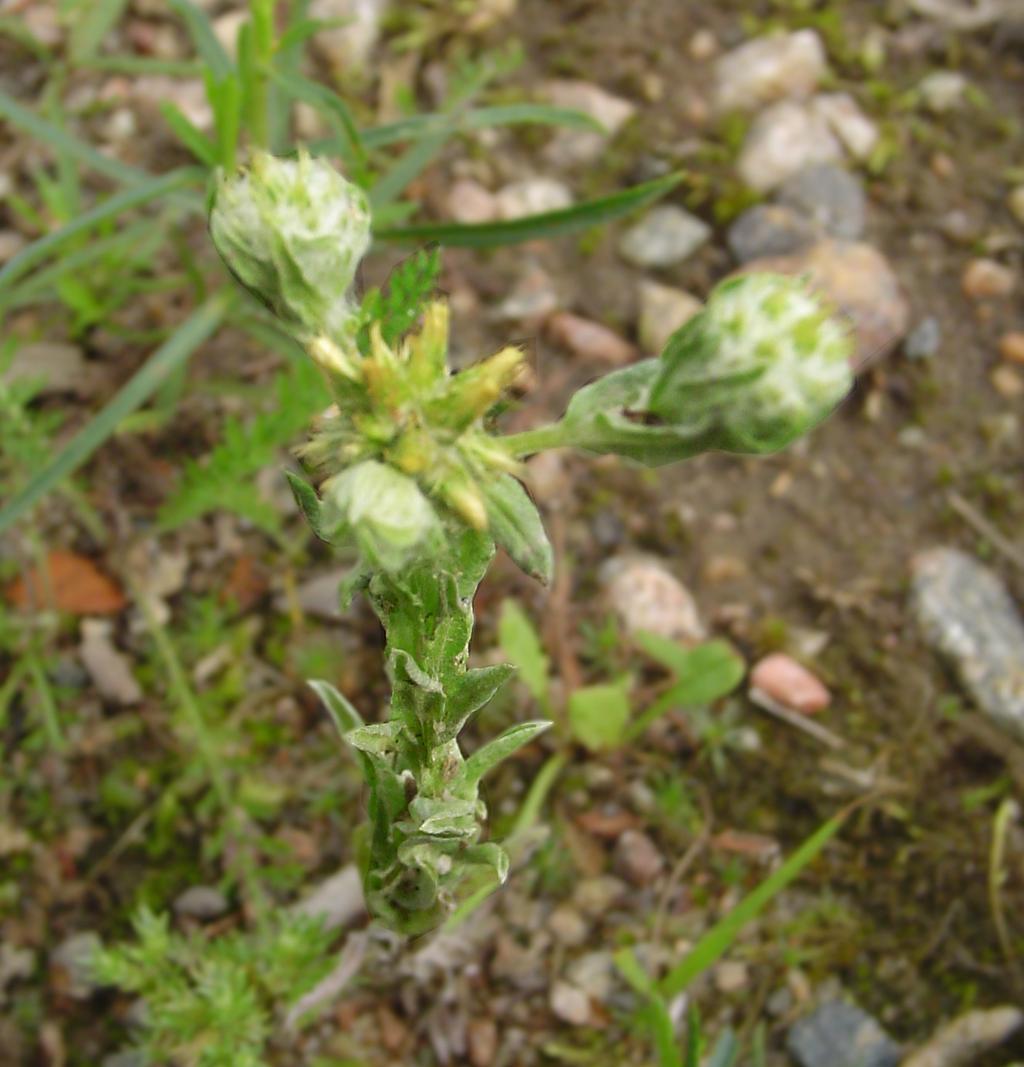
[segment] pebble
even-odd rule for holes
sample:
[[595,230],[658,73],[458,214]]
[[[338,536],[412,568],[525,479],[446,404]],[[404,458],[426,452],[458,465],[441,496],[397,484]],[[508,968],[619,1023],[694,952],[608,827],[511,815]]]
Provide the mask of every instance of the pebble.
[[787,1049],[801,1067],[898,1067],[901,1061],[901,1049],[873,1018],[852,1004],[841,1001],[827,1001],[819,1006],[813,1013],[797,1022],[789,1031],[787,1037]]
[[703,304],[699,299],[687,291],[645,279],[639,285],[639,304],[638,338],[642,351],[650,356],[660,354],[673,333],[702,310]]
[[537,321],[545,318],[559,307],[560,299],[555,283],[549,274],[540,266],[534,265],[529,267],[514,285],[510,293],[498,304],[490,310],[490,318],[501,321]]
[[173,903],[173,909],[176,914],[203,921],[209,921],[220,917],[228,911],[229,903],[224,894],[215,887],[200,885],[188,888],[176,897]]
[[750,675],[750,685],[762,691],[779,703],[807,715],[812,715],[828,707],[832,700],[828,690],[817,677],[795,660],[783,653],[772,653],[759,661],[752,669]]
[[694,33],[689,42],[689,55],[696,61],[703,62],[712,58],[718,53],[719,45],[714,33],[708,29],[704,28]]
[[586,993],[589,998],[600,1003],[606,1003],[612,995],[617,971],[613,952],[606,950],[596,950],[585,953],[574,960],[567,970],[566,979],[570,984]]
[[1010,193],[1008,199],[1008,206],[1015,219],[1024,226],[1024,185],[1018,185]]
[[583,1026],[589,1022],[591,1015],[590,999],[585,992],[563,981],[558,981],[551,987],[549,1004],[555,1016],[561,1020],[575,1026]]
[[866,218],[866,198],[860,181],[845,169],[834,164],[824,163],[807,168],[791,176],[777,190],[778,202],[794,210],[825,232],[837,237],[854,240],[863,235]]
[[1016,285],[1016,275],[1011,269],[992,259],[986,258],[978,258],[970,261],[965,268],[961,280],[962,288],[966,296],[973,300],[1004,298],[1012,293]]
[[67,342],[43,341],[21,345],[15,350],[13,358],[2,376],[2,380],[7,382],[19,379],[36,379],[43,383],[40,394],[45,395],[65,393],[81,394],[88,391],[89,369],[82,351],[78,346]]
[[877,125],[866,116],[849,93],[840,92],[817,95],[812,102],[812,107],[825,121],[851,156],[860,162],[868,159],[878,143],[880,135]]
[[1024,332],[1015,332],[1004,333],[999,342],[999,351],[1002,358],[1012,363],[1024,364]]
[[1015,399],[1024,394],[1024,380],[1016,369],[1004,364],[993,369],[990,374],[990,380],[993,386],[1000,395],[1008,399]]
[[558,311],[547,320],[546,330],[553,341],[579,358],[611,367],[619,367],[634,361],[639,353],[635,347],[612,330],[601,324],[566,311]]
[[812,222],[790,207],[774,204],[758,204],[744,211],[731,225],[727,234],[727,242],[734,257],[740,264],[767,256],[787,255],[814,243],[818,235]]
[[862,242],[848,242],[828,239],[789,256],[768,257],[745,264],[744,271],[768,270],[798,276],[807,276],[810,285],[822,293],[852,324],[856,341],[853,365],[855,371],[861,370],[872,360],[890,352],[902,341],[909,327],[910,309],[896,276],[884,255],[872,246]]
[[737,161],[737,173],[751,189],[764,193],[774,189],[790,176],[816,163],[837,162],[842,158],[842,148],[822,115],[805,103],[785,100],[773,105],[758,116],[748,131]]
[[519,219],[527,216],[560,210],[571,206],[573,201],[572,193],[566,185],[556,179],[548,177],[533,177],[507,184],[496,193],[497,211],[500,218],[507,220]]
[[711,228],[700,219],[674,204],[657,206],[637,223],[625,231],[620,240],[619,250],[624,259],[636,266],[646,268],[667,268],[684,261],[708,241],[711,235]]
[[693,595],[667,568],[659,559],[651,556],[629,554],[612,557],[601,566],[599,577],[607,603],[617,616],[628,637],[645,630],[668,638],[693,642],[703,640],[706,635]]
[[207,96],[204,83],[199,79],[172,78],[166,75],[144,75],[132,79],[130,83],[130,96],[132,101],[155,114],[163,101],[172,101],[192,123],[204,132],[213,128],[213,112]]
[[342,567],[309,578],[300,584],[296,590],[297,602],[304,613],[326,621],[336,622],[344,618],[345,613],[341,610],[339,592],[340,584],[349,572],[350,568]]
[[613,856],[614,871],[637,888],[647,887],[659,877],[665,866],[664,858],[651,838],[640,830],[627,830],[618,837]]
[[968,84],[966,77],[958,72],[950,71],[934,71],[923,78],[917,87],[917,91],[925,108],[936,115],[943,115],[958,109],[963,105]]
[[955,243],[963,245],[971,245],[979,238],[981,231],[981,223],[977,216],[964,209],[955,208],[940,215],[936,220],[936,227],[943,236]]
[[933,316],[928,316],[920,321],[908,335],[904,343],[904,354],[911,360],[922,360],[931,358],[937,353],[941,345],[942,335],[941,327],[938,319]]
[[801,30],[796,32],[756,38],[724,54],[716,61],[714,69],[714,106],[719,113],[734,111],[750,111],[786,97],[806,97],[813,92],[827,72],[826,53],[820,36],[812,30]]
[[959,679],[980,710],[1009,732],[1024,740],[1024,621],[1005,587],[995,573],[958,549],[939,547],[921,553],[912,561],[912,611],[929,645],[952,665]]
[[357,868],[353,865],[347,865],[318,885],[291,908],[294,913],[319,919],[325,929],[332,930],[345,926],[365,914],[365,907],[361,879]]
[[496,196],[479,183],[470,179],[458,179],[453,184],[447,196],[447,208],[449,216],[455,221],[462,224],[478,224],[494,221],[499,216],[499,205]]
[[548,920],[548,928],[555,940],[564,945],[571,947],[579,947],[586,943],[589,932],[589,925],[580,912],[570,905],[564,904],[556,908],[551,914]]
[[133,673],[131,661],[113,645],[111,638],[112,628],[108,620],[84,619],[81,624],[82,639],[79,648],[79,657],[102,699],[113,704],[129,706],[139,703],[143,697],[143,691]]
[[608,912],[622,903],[628,892],[626,884],[621,880],[611,875],[601,875],[587,878],[578,884],[573,894],[573,902],[585,916],[596,920],[604,919]]
[[86,1000],[99,988],[93,976],[92,963],[93,957],[102,947],[102,941],[95,931],[83,931],[65,938],[53,951],[50,956],[50,967],[58,972],[57,985],[61,992],[76,1000]]
[[637,111],[636,105],[630,101],[612,94],[595,84],[580,80],[560,79],[547,82],[541,88],[540,93],[551,105],[580,111],[594,119],[603,127],[605,132],[582,130],[559,129],[544,149],[543,157],[552,165],[560,169],[591,164],[601,156],[610,140]]
[[240,28],[249,22],[249,11],[240,9],[226,12],[213,20],[212,27],[214,35],[225,51],[233,59],[237,59],[237,50],[238,36]]
[[1002,1044],[1024,1024],[1024,1012],[1014,1006],[1004,1006],[986,1010],[970,1011],[944,1026],[920,1049],[913,1053],[903,1062],[902,1067],[969,1067],[990,1050]]
[[468,1054],[471,1067],[491,1067],[497,1057],[499,1036],[497,1025],[493,1019],[471,1019],[467,1027],[467,1035]]
[[319,30],[312,39],[312,47],[337,75],[346,76],[365,70],[379,41],[382,21],[390,5],[390,0],[313,0],[307,11],[307,18],[325,20],[344,20],[343,24]]
[[716,989],[723,994],[731,994],[743,991],[749,986],[750,978],[749,968],[747,964],[741,961],[734,961],[726,960],[718,964],[713,970],[713,979]]

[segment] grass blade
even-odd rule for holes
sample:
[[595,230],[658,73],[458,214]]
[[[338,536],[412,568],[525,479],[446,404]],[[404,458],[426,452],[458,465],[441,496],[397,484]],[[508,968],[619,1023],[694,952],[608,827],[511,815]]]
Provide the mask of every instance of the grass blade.
[[685,175],[677,173],[601,198],[560,210],[508,221],[468,225],[452,223],[427,223],[375,228],[374,237],[381,240],[415,242],[433,241],[443,245],[458,247],[490,247],[555,236],[613,221],[661,198],[683,181]]
[[212,169],[218,165],[218,149],[214,142],[188,119],[186,115],[173,102],[163,100],[160,104],[161,114],[179,140],[200,162]]
[[49,146],[58,152],[63,152],[96,171],[124,184],[135,184],[150,179],[151,175],[107,156],[70,134],[64,129],[42,118],[34,112],[20,104],[6,93],[0,92],[0,118],[28,134],[35,140]]
[[119,19],[127,6],[127,0],[93,0],[92,6],[87,6],[84,13],[77,21],[70,35],[70,49],[71,57],[76,63],[92,57]]
[[670,1000],[679,994],[697,977],[717,961],[732,945],[743,926],[757,916],[772,899],[800,874],[803,869],[814,859],[844,823],[846,817],[842,814],[826,822],[799,847],[784,863],[753,890],[730,912],[702,937],[691,951],[660,983],[659,990],[664,999]]
[[112,196],[58,229],[37,240],[17,254],[0,269],[0,293],[18,277],[45,259],[52,251],[77,235],[83,233],[104,222],[115,218],[130,209],[163,197],[169,193],[204,178],[204,173],[200,168],[191,167],[179,169],[155,178],[150,178]]
[[200,58],[216,80],[220,81],[232,75],[234,71],[234,65],[215,34],[209,16],[190,0],[169,0],[170,5],[186,24]]
[[0,532],[10,526],[62,480],[83,464],[104,441],[113,434],[122,420],[140,407],[171,374],[175,372],[214,331],[228,312],[235,297],[222,292],[198,309],[156,350],[139,370],[89,423],[70,440],[50,464],[33,477],[27,485],[0,509]]

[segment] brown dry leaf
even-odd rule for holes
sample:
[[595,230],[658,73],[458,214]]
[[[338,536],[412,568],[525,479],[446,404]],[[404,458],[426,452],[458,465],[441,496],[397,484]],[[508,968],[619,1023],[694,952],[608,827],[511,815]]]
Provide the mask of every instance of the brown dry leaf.
[[116,614],[126,606],[125,597],[117,584],[101,572],[93,561],[76,553],[55,549],[49,553],[45,564],[35,568],[9,586],[6,593],[8,601],[19,609],[40,609],[51,608],[71,614],[88,615]]

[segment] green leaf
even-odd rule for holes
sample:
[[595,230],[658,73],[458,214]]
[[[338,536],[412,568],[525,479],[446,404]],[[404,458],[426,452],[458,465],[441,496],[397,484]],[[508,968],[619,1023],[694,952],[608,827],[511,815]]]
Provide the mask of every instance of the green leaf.
[[120,18],[127,5],[127,0],[91,0],[85,7],[85,11],[76,21],[70,35],[70,54],[74,62],[79,63],[93,56],[102,42]]
[[486,744],[466,760],[459,777],[462,784],[472,786],[479,782],[488,772],[519,749],[551,727],[552,723],[544,721],[529,721],[508,728],[496,738]]
[[518,669],[520,677],[533,698],[545,708],[549,698],[549,661],[544,652],[538,635],[530,620],[517,601],[509,599],[503,602],[499,622],[499,643],[504,652]]
[[329,542],[322,520],[320,500],[314,488],[301,477],[290,471],[285,471],[285,475],[289,483],[298,506],[316,536],[322,540]]
[[360,333],[360,347],[365,351],[369,343],[369,326],[373,323],[380,323],[382,338],[391,346],[413,327],[425,304],[435,290],[440,269],[440,251],[435,247],[420,250],[403,260],[391,273],[385,290],[374,288],[367,292],[362,302],[361,315],[364,325]]
[[344,738],[347,743],[360,751],[373,755],[385,755],[393,751],[397,744],[397,733],[400,725],[392,721],[374,724],[359,726],[345,733]]
[[204,11],[190,0],[168,0],[169,4],[185,22],[198,54],[214,78],[219,81],[228,77],[234,72],[234,65],[214,32],[211,21]]
[[105,155],[88,144],[71,135],[62,127],[48,121],[22,105],[5,93],[0,92],[0,118],[20,129],[36,141],[75,159],[96,171],[124,184],[134,184],[151,180],[151,175]]
[[584,687],[576,690],[569,696],[568,707],[569,723],[574,737],[591,751],[596,752],[613,749],[621,744],[631,712],[628,687],[624,682]]
[[720,959],[735,941],[744,926],[759,915],[775,896],[790,884],[821,851],[842,826],[846,815],[840,814],[824,824],[813,834],[779,867],[774,871],[701,938],[687,956],[661,981],[659,988],[662,996],[670,1000],[679,995],[700,975]]
[[115,194],[57,229],[40,238],[19,252],[0,269],[0,291],[6,288],[12,281],[43,260],[54,250],[70,239],[120,215],[131,208],[166,197],[170,193],[202,179],[203,173],[199,168],[189,167],[175,170],[157,177],[149,178],[120,193]]
[[521,484],[509,474],[499,474],[479,482],[485,501],[490,531],[495,540],[524,572],[545,584],[549,584],[553,577],[554,561],[553,552],[537,508]]
[[708,704],[732,691],[745,675],[745,662],[726,641],[715,640],[690,648],[655,634],[640,632],[634,636],[635,643],[652,658],[666,666],[677,677],[671,691],[674,702],[681,707]]
[[347,698],[330,683],[326,681],[313,679],[307,682],[323,703],[342,738],[354,730],[365,725],[359,713]]
[[508,854],[502,846],[493,841],[468,847],[462,852],[460,857],[465,863],[489,867],[493,870],[499,884],[503,884],[507,879],[510,867],[510,862]]
[[217,146],[210,138],[191,122],[183,112],[172,101],[162,101],[159,108],[165,120],[182,143],[198,160],[210,168],[217,167],[219,160]]
[[515,672],[515,667],[508,663],[469,670],[455,678],[450,687],[446,698],[444,730],[442,736],[445,741],[456,737],[470,717],[490,701],[501,687]]
[[226,315],[234,299],[232,294],[221,293],[196,310],[149,358],[146,362],[106,405],[70,440],[50,463],[40,471],[0,509],[0,532],[21,517],[51,489],[85,462],[102,443],[115,432],[122,420],[135,411],[168,379],[217,328]]
[[390,241],[434,241],[451,247],[491,247],[556,236],[607,223],[620,218],[663,197],[683,180],[684,174],[673,174],[608,196],[563,209],[512,220],[478,224],[430,223],[375,228],[375,238]]

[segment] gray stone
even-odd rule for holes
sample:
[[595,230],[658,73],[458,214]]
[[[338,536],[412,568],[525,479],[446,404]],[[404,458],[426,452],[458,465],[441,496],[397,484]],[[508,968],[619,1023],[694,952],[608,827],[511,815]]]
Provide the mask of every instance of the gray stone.
[[913,562],[912,610],[929,644],[948,661],[980,710],[1009,732],[1024,741],[1024,621],[1002,582],[992,571],[958,549],[939,547],[920,553]]
[[209,921],[220,917],[228,911],[229,902],[222,892],[215,887],[200,885],[189,887],[174,900],[173,908],[176,914],[203,921]]
[[816,163],[837,162],[842,158],[842,149],[825,118],[807,104],[788,100],[777,103],[760,114],[748,131],[737,162],[737,173],[749,187],[760,192],[767,192],[775,188],[792,175]]
[[866,198],[860,182],[856,177],[841,167],[826,163],[809,167],[788,178],[778,189],[777,196],[779,203],[788,206],[831,235],[851,240],[859,238],[864,232],[866,213]]
[[771,204],[759,204],[750,208],[737,217],[728,230],[727,241],[730,249],[736,260],[741,264],[767,256],[787,255],[814,243],[818,235],[812,222],[802,217],[790,207]]
[[827,70],[826,53],[819,34],[811,30],[801,30],[793,33],[756,38],[721,56],[714,65],[714,107],[721,113],[740,110],[752,111],[774,101],[793,96],[803,97],[811,94],[820,82]]
[[613,859],[616,872],[636,887],[641,888],[647,887],[663,872],[665,865],[664,858],[651,838],[641,831],[632,829],[624,831],[616,842]]
[[711,235],[711,228],[700,219],[679,207],[672,205],[663,205],[653,209],[642,219],[623,234],[619,244],[619,251],[626,260],[636,266],[647,268],[665,268],[681,263],[705,244]]
[[907,1058],[901,1067],[969,1067],[988,1052],[1002,1044],[1024,1024],[1024,1012],[1012,1005],[985,1010],[969,1011],[941,1028],[925,1045]]
[[904,352],[907,358],[914,360],[922,360],[931,358],[939,351],[942,339],[941,325],[935,316],[928,316],[920,321],[909,334],[904,343]]
[[901,1060],[901,1049],[873,1018],[854,1005],[843,1001],[829,1001],[820,1005],[812,1014],[797,1022],[787,1034],[787,1049],[801,1067],[898,1067]]
[[552,986],[549,999],[551,1010],[556,1017],[570,1025],[581,1026],[585,1025],[589,1022],[591,1014],[590,999],[585,992],[565,982],[559,981]]
[[903,340],[909,325],[910,309],[894,271],[882,253],[866,243],[827,239],[789,256],[767,257],[744,264],[744,272],[771,271],[807,278],[811,287],[822,293],[852,325],[856,342],[853,364],[855,371],[863,370],[869,363],[893,350]]
[[673,333],[703,309],[703,304],[698,298],[684,290],[664,285],[645,279],[640,284],[639,291],[640,307],[638,327],[638,337],[642,350],[649,355],[660,354]]
[[351,568],[344,567],[311,577],[302,583],[296,590],[297,601],[303,612],[326,621],[336,622],[344,618],[345,614],[341,609],[339,588],[341,583],[349,572]]
[[60,973],[60,986],[65,993],[73,999],[80,1000],[88,999],[99,987],[93,975],[93,960],[96,954],[102,947],[102,941],[95,931],[83,931],[67,937],[55,948],[50,957],[50,967]]
[[612,994],[616,978],[616,968],[613,952],[605,950],[598,950],[585,953],[572,962],[566,972],[566,979],[573,986],[585,992],[588,996],[601,1003],[607,1002]]
[[42,384],[41,392],[45,394],[64,393],[80,394],[89,390],[82,388],[87,378],[88,368],[82,352],[78,346],[66,342],[44,341],[22,345],[15,349],[11,362],[2,375],[3,381],[24,380],[39,380]]

